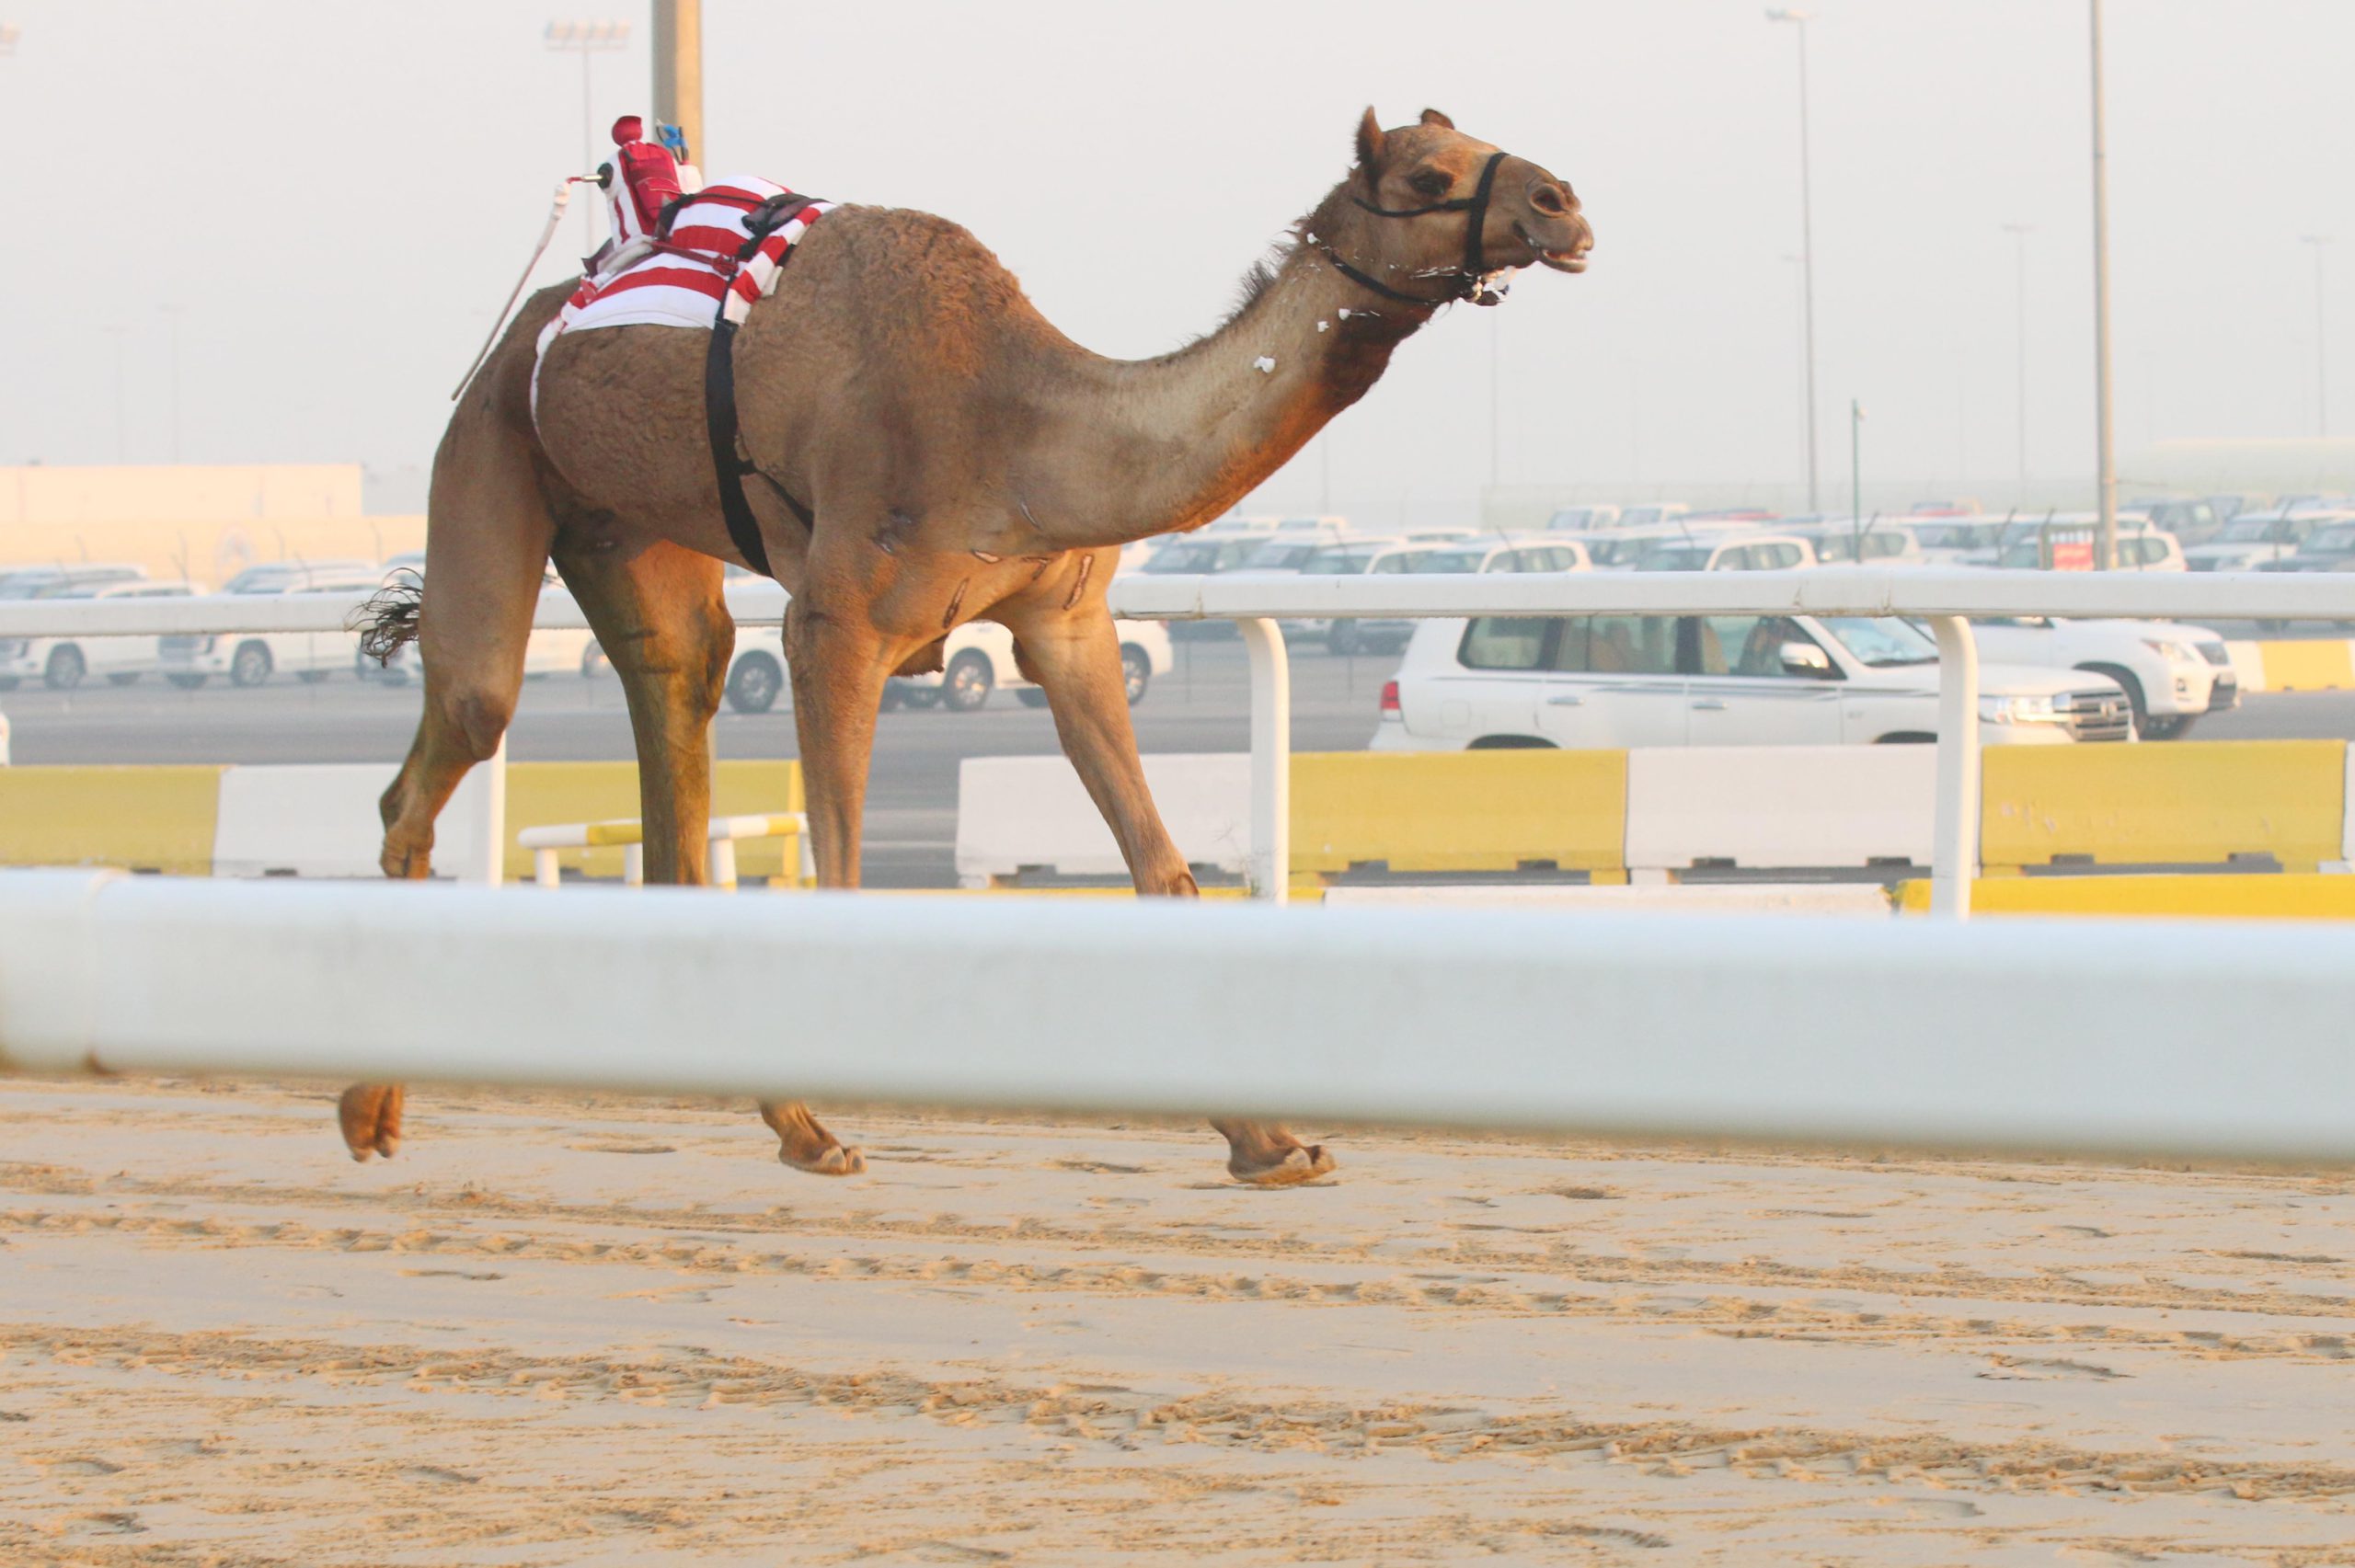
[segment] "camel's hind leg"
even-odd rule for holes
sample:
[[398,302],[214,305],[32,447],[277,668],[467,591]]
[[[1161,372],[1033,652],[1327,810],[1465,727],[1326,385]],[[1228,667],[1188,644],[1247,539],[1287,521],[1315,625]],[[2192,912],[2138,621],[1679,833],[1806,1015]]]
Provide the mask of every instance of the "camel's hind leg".
[[[502,418],[478,386],[450,427],[436,460],[430,501],[427,564],[418,634],[424,690],[419,726],[405,762],[379,805],[385,830],[380,862],[387,876],[421,880],[430,874],[435,819],[470,767],[494,755],[512,716],[554,525],[523,433]],[[404,1095],[398,1085],[362,1084],[347,1089],[339,1106],[341,1132],[354,1160],[393,1155],[399,1142]]]
[[[723,568],[718,559],[657,542],[630,553],[601,546],[597,538],[559,534],[555,557],[625,687],[638,759],[647,878],[649,883],[704,883],[711,788],[707,736],[720,700],[735,637],[722,592]],[[860,1150],[844,1148],[798,1102],[761,1105],[763,1117],[780,1138],[780,1159],[790,1166],[821,1174],[848,1175],[866,1170]]]
[[[1063,747],[1120,845],[1140,896],[1197,897],[1199,888],[1152,802],[1134,739],[1116,628],[1101,601],[1065,610],[1035,611],[1009,617],[1022,669],[1046,691]],[[1321,1145],[1304,1145],[1281,1125],[1238,1119],[1214,1119],[1212,1124],[1229,1142],[1228,1172],[1239,1181],[1258,1185],[1288,1185],[1318,1179],[1336,1169],[1336,1159]]]
[[722,596],[723,565],[715,558],[660,540],[635,546],[614,547],[598,536],[564,532],[556,540],[555,559],[624,687],[638,762],[646,880],[651,884],[702,885],[706,879],[706,843],[711,786],[707,741],[733,649],[734,629]]

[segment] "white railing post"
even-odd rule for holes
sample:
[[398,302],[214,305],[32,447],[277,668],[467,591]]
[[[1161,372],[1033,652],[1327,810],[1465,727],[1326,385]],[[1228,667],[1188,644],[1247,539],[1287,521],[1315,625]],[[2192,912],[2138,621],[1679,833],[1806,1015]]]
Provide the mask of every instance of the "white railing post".
[[1281,624],[1271,619],[1244,618],[1236,623],[1249,657],[1251,681],[1250,838],[1246,876],[1254,898],[1280,904],[1288,902],[1290,856],[1290,700],[1288,654]]
[[493,756],[483,764],[483,784],[479,823],[478,862],[459,880],[495,887],[502,884],[506,846],[506,825],[508,743],[503,734]]
[[1939,656],[1940,696],[1933,856],[1932,913],[1959,920],[1969,918],[1972,881],[1977,874],[1981,805],[1981,761],[1978,661],[1974,639],[1967,619],[1952,615],[1929,616]]

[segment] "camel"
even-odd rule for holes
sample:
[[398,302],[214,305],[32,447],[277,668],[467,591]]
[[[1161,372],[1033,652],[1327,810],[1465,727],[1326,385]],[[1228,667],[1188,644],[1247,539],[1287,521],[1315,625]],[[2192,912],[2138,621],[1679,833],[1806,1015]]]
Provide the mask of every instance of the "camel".
[[[948,631],[978,617],[1010,629],[1023,672],[1045,691],[1062,746],[1116,838],[1140,896],[1189,897],[1199,889],[1150,799],[1134,738],[1107,592],[1120,546],[1218,518],[1370,389],[1399,344],[1458,298],[1491,303],[1488,276],[1533,265],[1580,272],[1593,236],[1571,188],[1543,167],[1462,133],[1438,110],[1385,132],[1369,108],[1356,130],[1354,167],[1247,277],[1240,306],[1211,335],[1155,360],[1120,362],[1084,350],[1046,322],[996,258],[962,227],[925,212],[844,205],[816,223],[734,345],[743,451],[765,483],[746,486],[770,565],[791,596],[784,628],[817,879],[823,889],[858,886],[862,806],[879,700],[891,674],[938,670]],[[435,819],[467,770],[493,755],[516,707],[527,634],[552,559],[623,681],[638,760],[648,883],[701,883],[710,786],[706,745],[733,647],[721,589],[724,563],[748,564],[727,531],[705,422],[706,333],[633,325],[560,335],[548,348],[532,404],[535,339],[573,287],[543,290],[519,312],[454,410],[431,470],[427,568],[418,600],[378,614],[378,647],[415,635],[423,657],[423,707],[412,748],[381,803],[384,872],[396,879],[428,876]],[[1326,1175],[1336,1161],[1276,1124],[1225,1119],[1229,1173],[1244,1183],[1283,1185]],[[839,1177],[866,1165],[796,1101],[760,1107],[790,1168]],[[339,1126],[354,1159],[393,1155],[401,1136],[402,1088],[362,1083],[343,1094]]]

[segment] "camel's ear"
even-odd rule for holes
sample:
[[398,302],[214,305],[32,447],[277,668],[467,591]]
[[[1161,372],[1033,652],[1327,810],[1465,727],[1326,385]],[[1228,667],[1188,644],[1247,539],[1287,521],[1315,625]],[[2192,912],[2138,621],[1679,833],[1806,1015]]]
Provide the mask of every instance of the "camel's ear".
[[1426,108],[1421,113],[1420,123],[1429,126],[1434,126],[1450,130],[1455,130],[1454,123],[1449,116],[1435,109]]
[[1368,106],[1356,131],[1356,152],[1358,164],[1366,173],[1369,184],[1373,183],[1379,176],[1385,147],[1385,137],[1373,108]]

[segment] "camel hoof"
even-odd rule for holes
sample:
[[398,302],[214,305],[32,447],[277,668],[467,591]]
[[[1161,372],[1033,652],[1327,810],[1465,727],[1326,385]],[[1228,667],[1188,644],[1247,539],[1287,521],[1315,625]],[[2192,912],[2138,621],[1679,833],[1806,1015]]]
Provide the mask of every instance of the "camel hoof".
[[827,1147],[813,1158],[797,1157],[789,1147],[781,1147],[778,1155],[781,1163],[805,1173],[827,1176],[847,1176],[866,1173],[867,1166],[863,1152],[856,1147],[847,1148],[835,1144]]
[[1227,1169],[1239,1183],[1261,1186],[1287,1186],[1316,1181],[1337,1170],[1337,1159],[1320,1144],[1304,1147],[1296,1146],[1287,1150],[1281,1160],[1270,1165],[1249,1167],[1231,1159]]
[[348,1150],[355,1162],[365,1162],[373,1154],[389,1160],[397,1150],[401,1138],[404,1090],[398,1085],[355,1084],[345,1090],[339,1102],[339,1125]]

